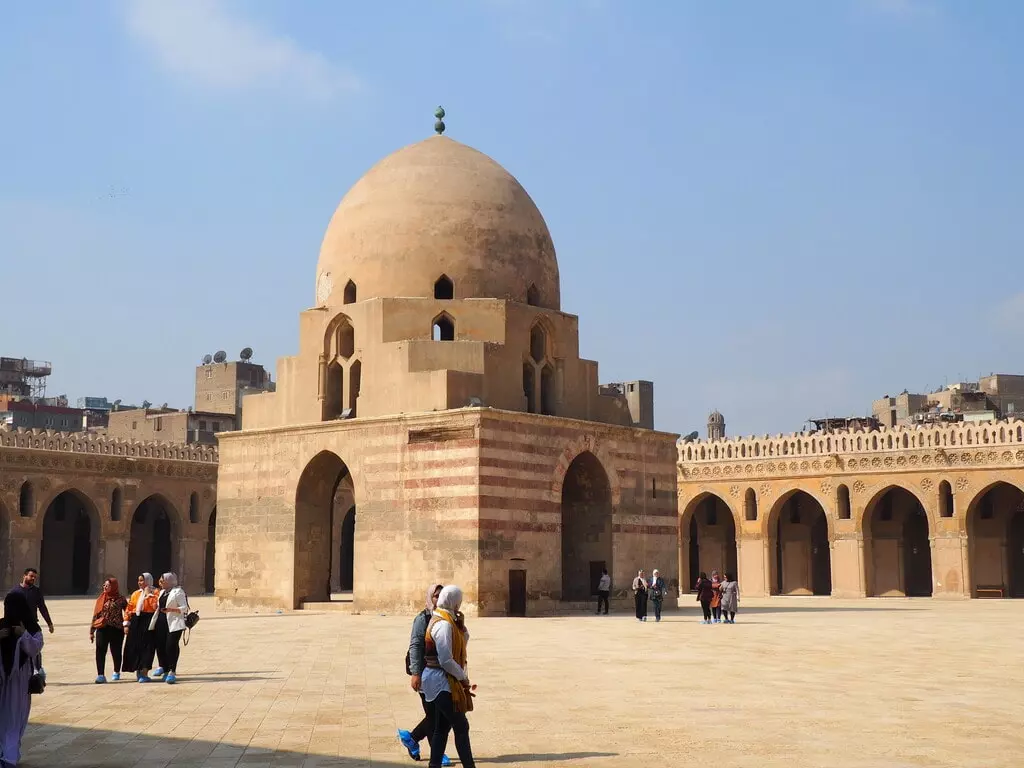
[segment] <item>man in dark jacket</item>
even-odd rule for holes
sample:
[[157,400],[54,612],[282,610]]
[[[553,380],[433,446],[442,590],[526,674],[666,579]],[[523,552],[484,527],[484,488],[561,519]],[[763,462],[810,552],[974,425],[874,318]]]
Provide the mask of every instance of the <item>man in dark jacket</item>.
[[[49,633],[54,633],[54,626],[45,603],[44,595],[36,583],[38,576],[38,572],[35,568],[29,567],[23,573],[23,578],[20,584],[10,591],[18,592],[24,595],[28,603],[33,619],[38,623],[38,614],[42,615],[47,625]],[[45,675],[45,671],[42,668],[42,653],[36,658],[39,665],[39,671]]]
[[[420,693],[421,675],[425,667],[425,635],[439,596],[443,588],[442,584],[433,584],[427,594],[426,607],[414,619],[410,636],[409,648],[406,658],[406,670],[410,678],[411,689]],[[421,703],[425,716],[412,731],[398,730],[398,737],[412,759],[420,760],[419,742],[433,734],[435,717],[434,702],[429,702],[420,694]],[[441,764],[446,766],[452,764],[446,754]]]

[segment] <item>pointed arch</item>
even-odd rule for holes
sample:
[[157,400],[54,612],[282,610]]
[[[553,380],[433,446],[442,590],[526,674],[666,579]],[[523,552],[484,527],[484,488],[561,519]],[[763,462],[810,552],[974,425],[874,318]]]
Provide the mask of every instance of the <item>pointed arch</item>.
[[794,488],[781,494],[765,517],[765,540],[768,544],[769,582],[769,593],[781,595],[830,595],[832,588],[831,559],[831,542],[834,535],[833,524],[822,501],[815,495],[801,488]]
[[435,281],[433,289],[434,298],[438,300],[450,300],[454,299],[454,282],[445,274],[443,274]]
[[435,341],[454,341],[456,337],[456,328],[454,319],[447,312],[442,312],[433,319],[432,324],[432,333],[431,338]]
[[349,279],[346,284],[343,291],[343,304],[352,304],[357,302],[357,287],[353,280]]

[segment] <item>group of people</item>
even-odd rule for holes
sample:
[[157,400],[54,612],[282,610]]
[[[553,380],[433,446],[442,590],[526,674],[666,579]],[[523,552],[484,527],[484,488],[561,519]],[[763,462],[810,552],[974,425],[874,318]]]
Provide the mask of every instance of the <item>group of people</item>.
[[649,580],[645,577],[645,572],[642,568],[633,580],[632,589],[634,594],[636,619],[642,622],[646,622],[648,613],[648,602],[654,605],[655,621],[660,623],[663,603],[666,592],[665,580],[660,575],[658,569],[654,569]]
[[739,594],[738,585],[731,573],[724,573],[724,579],[720,578],[718,570],[712,570],[711,579],[708,578],[706,572],[701,572],[694,588],[697,594],[697,601],[701,604],[703,615],[702,624],[735,623],[735,617],[738,607],[738,598]]
[[[167,683],[175,683],[180,641],[189,611],[186,594],[179,586],[175,574],[168,572],[161,576],[158,591],[150,574],[144,573],[138,577],[138,589],[127,599],[121,595],[117,579],[109,577],[105,580],[102,592],[95,602],[89,635],[96,648],[97,683],[106,683],[105,664],[108,651],[113,661],[113,680],[119,680],[122,671],[135,672],[138,682],[149,682],[155,677],[163,677]],[[0,768],[13,768],[20,758],[21,743],[29,718],[32,695],[43,692],[46,676],[42,664],[43,636],[37,615],[42,615],[51,634],[55,630],[41,590],[37,584],[38,570],[27,568],[20,583],[4,597],[4,615],[0,622]],[[160,667],[150,673],[154,654],[159,658]]]
[[[90,631],[90,642],[95,643],[97,676],[95,682],[99,684],[106,683],[105,667],[108,651],[113,663],[112,681],[119,681],[122,672],[135,673],[137,682],[148,683],[161,676],[167,684],[175,684],[181,637],[186,628],[186,617],[189,612],[187,597],[173,572],[166,572],[159,578],[159,590],[154,587],[153,575],[144,572],[137,579],[138,588],[128,599],[121,595],[117,578],[108,577],[95,603]],[[151,671],[155,655],[159,666]]]
[[461,765],[465,768],[474,768],[475,764],[470,743],[467,713],[472,711],[475,686],[470,683],[467,671],[467,649],[469,634],[461,609],[464,593],[455,585],[432,584],[426,595],[425,609],[418,614],[413,621],[406,661],[406,669],[412,689],[418,693],[424,716],[412,731],[399,729],[398,738],[413,760],[421,760],[420,742],[428,738],[429,750],[429,768],[452,765],[445,752],[449,734],[454,732],[455,745]]

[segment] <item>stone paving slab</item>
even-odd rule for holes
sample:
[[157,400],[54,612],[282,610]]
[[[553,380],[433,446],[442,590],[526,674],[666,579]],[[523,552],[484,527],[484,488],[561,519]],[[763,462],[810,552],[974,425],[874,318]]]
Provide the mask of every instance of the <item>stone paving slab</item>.
[[[476,711],[470,715],[477,762],[507,766],[687,766],[819,768],[999,767],[1024,766],[1024,601],[834,600],[819,598],[776,598],[744,601],[737,625],[702,626],[696,604],[642,625],[628,616],[471,620],[470,674],[479,687]],[[57,630],[43,650],[50,686],[34,701],[22,765],[35,768],[88,766],[366,768],[413,765],[394,737],[397,727],[412,728],[421,710],[403,672],[410,617],[299,613],[250,616],[218,615],[208,597],[193,600],[203,617],[181,659],[178,685],[121,682],[98,686],[87,632],[92,598],[51,600]]]

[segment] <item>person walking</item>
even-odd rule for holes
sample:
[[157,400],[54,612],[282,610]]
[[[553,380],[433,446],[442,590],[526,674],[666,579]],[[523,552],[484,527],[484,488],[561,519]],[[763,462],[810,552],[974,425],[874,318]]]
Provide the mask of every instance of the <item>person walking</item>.
[[703,617],[702,624],[712,624],[711,603],[713,596],[713,591],[710,580],[709,581],[705,572],[701,572],[694,588],[697,593],[697,600],[701,605],[703,613]]
[[476,768],[470,741],[467,713],[473,710],[473,690],[466,672],[469,634],[460,610],[463,599],[462,591],[456,585],[444,586],[440,594],[425,636],[425,667],[421,678],[424,699],[435,704],[435,727],[431,742],[429,768],[438,768],[443,765],[442,759],[447,743],[449,732],[453,731],[458,757],[463,768]]
[[660,575],[658,569],[653,569],[649,592],[651,601],[654,605],[655,619],[657,623],[661,621],[662,606],[666,587],[664,579]]
[[103,590],[95,602],[90,632],[90,642],[95,644],[97,676],[95,680],[97,684],[106,683],[105,670],[105,663],[108,648],[113,662],[112,681],[119,681],[122,662],[122,650],[124,639],[123,614],[128,602],[120,593],[117,579],[109,575],[103,585]]
[[135,672],[137,682],[150,682],[149,674],[154,654],[154,649],[152,639],[153,633],[148,629],[158,605],[158,598],[154,588],[153,575],[144,572],[138,578],[138,589],[129,597],[127,607],[124,613],[123,627],[125,635],[125,641],[122,659],[121,672]]
[[[433,616],[443,585],[434,583],[427,592],[426,601],[426,608],[415,617],[412,625],[409,648],[406,659],[406,670],[410,678],[410,686],[418,694],[425,717],[410,731],[398,729],[398,738],[413,760],[420,761],[420,743],[423,739],[432,737],[435,728],[436,710],[434,701],[428,702],[422,692],[422,676],[425,666],[425,640],[427,628]],[[451,762],[447,755],[442,755],[441,766],[450,766]]]
[[0,622],[0,767],[11,768],[17,765],[20,758],[21,743],[29,718],[31,703],[29,683],[38,665],[37,660],[43,646],[43,637],[40,626],[34,617],[34,610],[30,605],[23,591],[12,590],[4,599],[4,615]]
[[157,609],[151,620],[149,628],[154,631],[153,640],[159,661],[160,667],[152,672],[152,677],[164,676],[165,683],[172,684],[176,682],[176,669],[180,654],[180,639],[186,627],[185,617],[189,609],[186,593],[178,584],[177,576],[172,572],[166,572],[159,579],[161,590],[158,597]]
[[723,622],[731,624],[735,624],[735,616],[738,609],[738,583],[731,574],[727,572],[721,586],[721,609],[723,616]]
[[644,574],[644,570],[640,569],[632,584],[632,588],[634,592],[636,619],[645,623],[647,615],[648,585]]
[[[22,581],[12,591],[19,592],[25,596],[32,613],[33,622],[37,624],[40,613],[46,622],[49,634],[54,633],[54,626],[44,599],[44,595],[37,582],[39,575],[37,569],[33,567],[24,569]],[[42,667],[42,657],[40,652],[37,660],[38,670],[45,678],[45,672]]]
[[721,580],[717,570],[713,570],[711,577],[712,598],[710,606],[713,618],[713,623],[720,623],[721,619]]
[[601,607],[603,602],[604,608],[604,615],[608,615],[609,609],[609,599],[611,582],[611,578],[608,572],[607,568],[603,568],[597,587],[598,595],[597,614],[601,615]]

